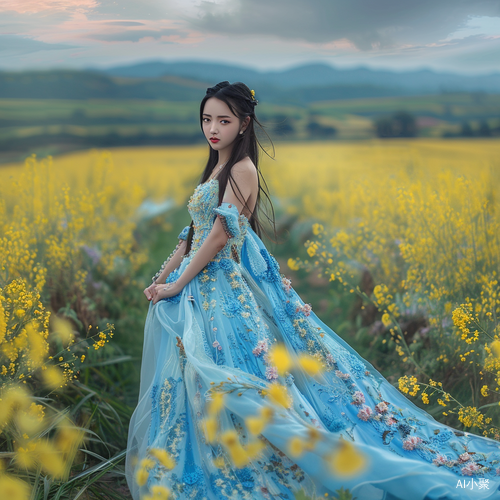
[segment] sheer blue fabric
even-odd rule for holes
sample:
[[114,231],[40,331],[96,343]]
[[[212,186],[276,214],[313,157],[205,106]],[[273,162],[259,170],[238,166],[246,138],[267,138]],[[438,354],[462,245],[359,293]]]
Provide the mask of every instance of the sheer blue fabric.
[[[500,498],[500,443],[491,439],[455,429],[440,423],[409,400],[319,318],[292,288],[273,256],[234,205],[223,203],[218,207],[218,180],[214,179],[196,188],[187,206],[195,226],[191,251],[168,277],[167,283],[177,280],[210,231],[216,217],[220,217],[229,238],[225,246],[179,294],[149,305],[145,326],[139,401],[130,422],[126,466],[127,480],[134,500],[138,500],[152,485],[166,485],[174,498],[239,499],[294,499],[294,493],[303,488],[310,496],[330,494],[341,487],[348,488],[360,500]],[[285,384],[292,398],[291,407],[278,412],[260,437],[265,446],[259,457],[241,469],[232,466],[221,446],[208,444],[199,422],[205,417],[206,392],[212,385],[227,380],[237,390],[227,393],[219,423],[221,431],[235,429],[243,446],[251,439],[245,425],[245,417],[257,415],[268,402],[260,393],[275,380]],[[317,357],[327,367],[322,375],[314,378],[299,370],[280,378],[268,363],[265,354],[275,342],[283,342],[293,354],[307,353]],[[341,439],[350,440],[367,459],[367,466],[360,475],[349,477],[335,476],[321,458],[335,449]],[[138,462],[147,455],[148,448],[166,449],[176,460],[176,467],[170,471],[158,464],[152,468],[146,485],[139,488],[134,478]],[[309,425],[317,428],[322,438],[316,448],[292,460],[287,454],[289,437],[297,436],[307,439]],[[220,456],[225,459],[226,466],[218,469],[212,461]],[[178,237],[187,238],[187,226]]]

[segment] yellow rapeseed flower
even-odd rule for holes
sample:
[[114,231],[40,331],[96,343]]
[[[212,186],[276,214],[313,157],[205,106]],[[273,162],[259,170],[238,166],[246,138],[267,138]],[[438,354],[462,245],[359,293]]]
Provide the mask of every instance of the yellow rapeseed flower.
[[316,251],[318,247],[318,246],[315,242],[311,242],[307,249],[307,252],[310,257],[312,257],[316,255]]
[[59,317],[54,314],[51,317],[52,331],[52,335],[60,339],[63,345],[67,345],[74,337],[73,327],[71,322],[65,318]]
[[37,442],[35,451],[34,452],[36,455],[44,472],[51,475],[55,478],[62,479],[66,476],[69,471],[66,462],[61,451],[56,448],[53,443],[45,439]]
[[265,446],[263,442],[259,440],[255,440],[248,443],[246,447],[246,451],[249,458],[252,459],[256,458]]
[[366,466],[366,457],[350,442],[342,438],[339,442],[339,447],[327,459],[330,465],[332,472],[341,476],[350,476],[359,474]]
[[55,366],[49,366],[43,373],[43,378],[45,383],[48,388],[53,389],[59,389],[65,382],[64,376],[60,369]]
[[36,456],[34,453],[36,447],[35,443],[28,443],[27,447],[19,447],[16,451],[15,456],[15,460],[17,464],[20,468],[30,469],[34,469],[37,465]]
[[55,442],[58,449],[71,456],[75,455],[78,448],[84,440],[85,436],[85,431],[68,421],[58,427],[58,430],[55,438]]
[[300,438],[296,436],[293,437],[288,440],[288,453],[293,459],[302,455],[304,451],[305,445],[304,441]]
[[323,225],[318,223],[314,223],[312,226],[312,231],[314,235],[317,235],[324,231],[324,229]]
[[150,489],[151,493],[151,498],[155,500],[168,500],[168,499],[170,495],[170,491],[167,487],[160,485],[152,485]]
[[161,465],[168,469],[172,469],[175,467],[176,463],[169,453],[164,449],[157,448],[153,448],[148,452],[155,458],[156,458]]
[[493,351],[494,355],[498,358],[500,358],[500,341],[496,340],[494,340],[490,345],[490,346]]
[[392,322],[392,321],[389,314],[388,313],[384,313],[382,316],[382,322],[386,327],[390,325]]
[[149,476],[149,472],[143,467],[139,467],[136,472],[135,478],[138,485],[142,486],[146,483]]
[[260,413],[265,420],[268,421],[272,419],[274,415],[275,411],[274,408],[273,408],[269,406],[264,406],[260,409]]
[[323,368],[322,364],[314,357],[304,353],[302,353],[299,357],[298,361],[300,365],[308,375],[313,376],[320,374],[322,372]]
[[218,425],[216,416],[210,416],[202,420],[201,424],[204,429],[205,429],[207,437],[207,441],[210,443],[214,443],[216,439],[217,429]]
[[211,391],[211,400],[208,402],[207,411],[210,415],[214,416],[218,414],[224,407],[224,395],[220,392],[215,391]]
[[47,342],[43,336],[43,332],[38,331],[31,322],[26,327],[27,337],[29,341],[29,356],[31,361],[34,368],[41,366],[46,359],[48,355],[48,350],[49,346]]
[[272,403],[276,404],[285,408],[289,407],[291,403],[291,399],[288,394],[286,387],[278,383],[273,383],[269,385],[268,391],[268,395]]
[[321,436],[319,430],[311,425],[308,425],[308,439],[306,443],[306,447],[309,449],[313,449],[318,441],[320,440]]
[[22,411],[29,411],[29,406],[31,402],[28,391],[21,385],[15,386],[5,389],[4,396],[0,404],[0,428],[7,424],[16,413]]
[[2,304],[2,302],[0,299],[0,344],[4,341],[6,332],[7,330],[7,325],[5,317],[5,311]]
[[18,411],[15,418],[16,423],[20,431],[21,432],[30,434],[34,434],[40,430],[43,425],[43,421],[28,412],[24,411]]
[[244,467],[249,462],[249,457],[247,453],[241,445],[239,441],[238,436],[235,430],[229,430],[224,432],[221,436],[221,441],[227,449],[230,455],[230,459],[235,467],[240,468]]
[[142,458],[139,464],[139,467],[149,470],[155,466],[155,461],[148,457]]
[[30,496],[30,488],[29,484],[22,480],[10,474],[2,473],[0,476],[0,490],[2,498],[10,500],[28,500]]
[[266,419],[262,417],[263,416],[259,417],[250,416],[250,417],[245,418],[245,424],[249,431],[252,435],[257,435],[261,434],[267,423]]
[[269,362],[277,368],[278,374],[282,376],[291,368],[292,364],[292,360],[284,344],[275,344],[269,351],[268,356]]
[[226,430],[221,436],[221,441],[225,446],[230,447],[235,446],[238,442],[238,438],[237,434],[235,430]]
[[0,401],[0,429],[6,424],[10,421],[13,414],[13,410],[12,406],[9,401],[8,401],[4,399]]
[[484,416],[476,407],[472,407],[468,406],[469,407],[460,408],[458,414],[458,419],[467,427],[477,426],[478,428],[482,428],[484,425]]

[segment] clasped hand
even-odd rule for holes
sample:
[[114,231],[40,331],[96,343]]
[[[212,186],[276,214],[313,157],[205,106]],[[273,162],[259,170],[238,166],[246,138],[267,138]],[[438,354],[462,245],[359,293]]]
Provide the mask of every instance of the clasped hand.
[[171,283],[166,283],[159,284],[153,283],[147,288],[143,291],[148,299],[153,301],[153,304],[156,304],[159,300],[177,295],[181,290],[177,284],[177,282]]

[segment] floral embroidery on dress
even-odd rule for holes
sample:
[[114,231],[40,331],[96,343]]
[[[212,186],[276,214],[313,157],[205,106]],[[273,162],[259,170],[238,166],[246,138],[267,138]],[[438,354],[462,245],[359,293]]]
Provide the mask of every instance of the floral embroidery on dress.
[[[180,276],[180,269],[178,268],[174,270],[167,276],[165,284],[166,283],[172,283],[176,281]],[[181,292],[179,292],[179,293],[173,296],[165,298],[160,299],[160,301],[163,301],[171,303],[179,303],[181,299]]]
[[[197,187],[188,205],[188,209],[193,218],[194,231],[193,244],[188,260],[192,257],[212,228],[215,217],[219,217],[228,237],[228,242],[214,257],[198,275],[197,279],[203,300],[201,305],[209,317],[217,317],[219,311],[228,319],[238,319],[245,330],[239,330],[237,337],[232,331],[227,333],[225,340],[230,346],[231,358],[235,366],[239,366],[262,378],[266,378],[267,361],[263,358],[258,365],[249,358],[247,351],[254,349],[259,342],[269,345],[272,340],[268,338],[267,325],[251,312],[258,309],[253,295],[241,272],[241,252],[249,225],[247,218],[239,213],[235,205],[226,202],[216,207],[218,182],[208,182]],[[202,333],[206,351],[217,364],[230,361],[223,356],[224,349],[218,349],[222,344],[221,338],[210,340],[206,333]],[[217,280],[221,271],[232,289],[232,294],[217,292]],[[215,215],[211,221],[207,216],[208,212]],[[218,343],[217,350],[213,344],[216,339]],[[246,347],[243,342],[249,342],[250,346]]]
[[[379,401],[373,408],[365,403],[365,395],[360,391],[355,391],[352,396],[353,400],[351,404],[360,407],[357,415],[360,420],[372,424],[381,434],[381,438],[384,445],[388,445],[395,437],[400,437],[402,445],[399,451],[404,451],[417,454],[423,459],[437,467],[445,466],[459,474],[466,476],[478,475],[482,477],[494,477],[499,475],[495,466],[500,464],[500,453],[492,453],[490,457],[469,451],[467,445],[467,433],[451,429],[440,423],[435,422],[434,436],[428,438],[424,435],[417,435],[418,429],[429,425],[420,419],[416,415],[410,408],[399,408],[386,401],[382,400],[381,394],[376,395]],[[400,454],[397,449],[389,448],[393,452]],[[472,458],[476,455],[477,462]],[[451,452],[454,457],[448,457]]]

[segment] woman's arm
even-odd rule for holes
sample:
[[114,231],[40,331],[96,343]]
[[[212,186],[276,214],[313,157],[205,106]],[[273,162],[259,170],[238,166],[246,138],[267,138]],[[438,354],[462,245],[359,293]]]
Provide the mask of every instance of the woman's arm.
[[183,259],[186,247],[187,244],[185,240],[179,240],[179,242],[171,254],[163,264],[161,268],[153,278],[153,281],[157,284],[164,284],[169,274],[179,266]]
[[217,218],[211,231],[205,239],[201,246],[196,253],[179,278],[176,283],[176,287],[180,290],[186,286],[194,277],[198,275],[215,256],[219,251],[223,249],[228,239],[226,234],[219,219]]
[[160,284],[165,283],[167,278],[170,273],[180,265],[184,256],[187,243],[187,238],[190,226],[186,226],[181,232],[178,237],[179,241],[177,245],[169,257],[165,260],[160,269],[152,278],[153,283]]

